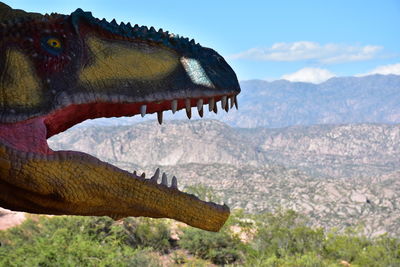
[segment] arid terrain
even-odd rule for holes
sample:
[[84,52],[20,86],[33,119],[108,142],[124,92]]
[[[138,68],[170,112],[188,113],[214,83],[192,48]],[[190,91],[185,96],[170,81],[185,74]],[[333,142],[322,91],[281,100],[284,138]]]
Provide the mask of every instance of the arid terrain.
[[400,196],[400,168],[397,164],[400,160],[400,125],[370,124],[346,125],[296,126],[278,129],[247,129],[233,128],[221,122],[209,120],[187,122],[179,121],[167,122],[161,126],[153,121],[127,126],[106,126],[86,128],[75,128],[61,135],[53,137],[49,142],[53,149],[60,149],[84,151],[127,170],[145,172],[149,177],[158,166],[171,177],[177,175],[180,189],[188,185],[201,184],[211,187],[218,193],[222,200],[233,208],[243,208],[250,212],[270,211],[280,208],[289,208],[311,216],[313,225],[328,227],[363,226],[366,233],[372,235],[383,233],[399,234],[400,209],[397,200]]

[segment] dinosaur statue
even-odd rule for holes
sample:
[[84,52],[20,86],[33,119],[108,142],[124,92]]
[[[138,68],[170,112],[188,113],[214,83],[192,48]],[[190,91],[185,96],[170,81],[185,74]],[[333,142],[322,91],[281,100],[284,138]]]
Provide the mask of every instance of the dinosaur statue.
[[240,89],[235,73],[222,57],[212,49],[203,47],[191,40],[149,27],[112,22],[95,18],[90,13],[78,9],[70,15],[29,13],[0,3],[0,206],[8,209],[42,214],[108,216],[117,219],[129,216],[143,216],[155,218],[171,218],[208,231],[219,231],[229,216],[228,206],[202,201],[195,196],[178,190],[176,176],[169,183],[166,174],[161,175],[158,168],[151,178],[125,171],[85,153],[70,151],[52,151],[47,144],[47,139],[87,119],[156,113],[161,125],[163,111],[170,110],[174,113],[184,108],[190,120],[192,107],[196,107],[202,117],[205,104],[210,111],[217,112],[217,101],[226,112],[237,103],[236,97]]

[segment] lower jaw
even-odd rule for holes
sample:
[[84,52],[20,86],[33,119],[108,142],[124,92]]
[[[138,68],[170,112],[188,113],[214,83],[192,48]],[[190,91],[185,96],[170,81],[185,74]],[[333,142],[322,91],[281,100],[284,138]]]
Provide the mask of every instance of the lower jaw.
[[[218,218],[218,226],[211,226],[205,230],[217,231],[223,224],[229,215],[229,207],[204,202],[193,196],[178,191],[176,186],[173,182],[169,188],[165,177],[159,185],[157,182],[158,174],[153,175],[152,179],[145,179],[133,173],[129,173],[118,168],[112,165],[101,161],[85,153],[70,151],[53,151],[48,147],[47,140],[51,136],[63,131],[78,123],[87,119],[102,117],[111,117],[130,116],[142,113],[141,106],[146,105],[146,113],[158,113],[171,109],[172,101],[164,101],[162,102],[140,103],[99,103],[71,105],[56,111],[46,116],[36,117],[25,121],[9,124],[0,124],[0,148],[6,148],[18,159],[24,161],[39,161],[44,162],[75,159],[79,158],[79,160],[84,162],[93,163],[100,166],[104,166],[116,173],[123,172],[127,178],[146,183],[150,183],[154,187],[158,187],[163,190],[171,190],[176,193],[183,194],[183,198],[189,197],[188,201],[201,206],[205,204],[208,209]],[[175,101],[175,110],[186,109],[188,116],[190,115],[190,107],[195,106],[199,107],[200,99],[180,99]],[[214,113],[216,110],[216,102],[222,99],[224,96],[216,96],[212,101],[214,104]],[[201,104],[207,104],[211,99],[201,100]],[[59,212],[55,209],[53,214],[70,214],[63,212]],[[155,217],[168,217],[177,219],[164,214]],[[225,95],[225,110],[228,110]],[[234,102],[231,97],[231,109]],[[193,226],[198,227],[201,223]]]
[[[0,144],[0,187],[3,191],[0,195],[0,206],[10,209],[28,212],[58,215],[83,215],[108,216],[117,219],[129,216],[143,216],[157,218],[172,218],[202,229],[212,231],[218,231],[229,216],[229,208],[214,203],[201,201],[197,197],[178,191],[176,179],[169,187],[167,177],[163,175],[161,184],[156,181],[161,177],[159,171],[150,179],[120,169],[84,153],[69,151],[59,151],[44,155],[30,152],[26,153]],[[77,187],[80,188],[81,194],[74,191]],[[77,201],[73,200],[77,197]]]

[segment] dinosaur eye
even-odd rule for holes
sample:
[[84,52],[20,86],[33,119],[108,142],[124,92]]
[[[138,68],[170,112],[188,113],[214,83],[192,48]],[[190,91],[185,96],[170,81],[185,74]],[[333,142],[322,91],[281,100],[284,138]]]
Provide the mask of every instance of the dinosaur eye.
[[61,40],[55,37],[44,37],[41,42],[42,46],[45,50],[51,54],[56,55],[63,51],[62,50],[63,46]]
[[61,41],[59,39],[55,38],[49,38],[47,41],[47,43],[50,47],[58,49],[60,49],[62,45],[61,46]]

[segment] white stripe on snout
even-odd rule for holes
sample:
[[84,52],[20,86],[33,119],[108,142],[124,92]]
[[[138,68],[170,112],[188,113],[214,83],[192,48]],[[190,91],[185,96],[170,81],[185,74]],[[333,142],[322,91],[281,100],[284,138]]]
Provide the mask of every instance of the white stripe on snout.
[[201,85],[212,88],[214,88],[214,86],[210,79],[208,77],[201,65],[196,59],[182,57],[180,60],[184,68],[188,74],[193,83]]

